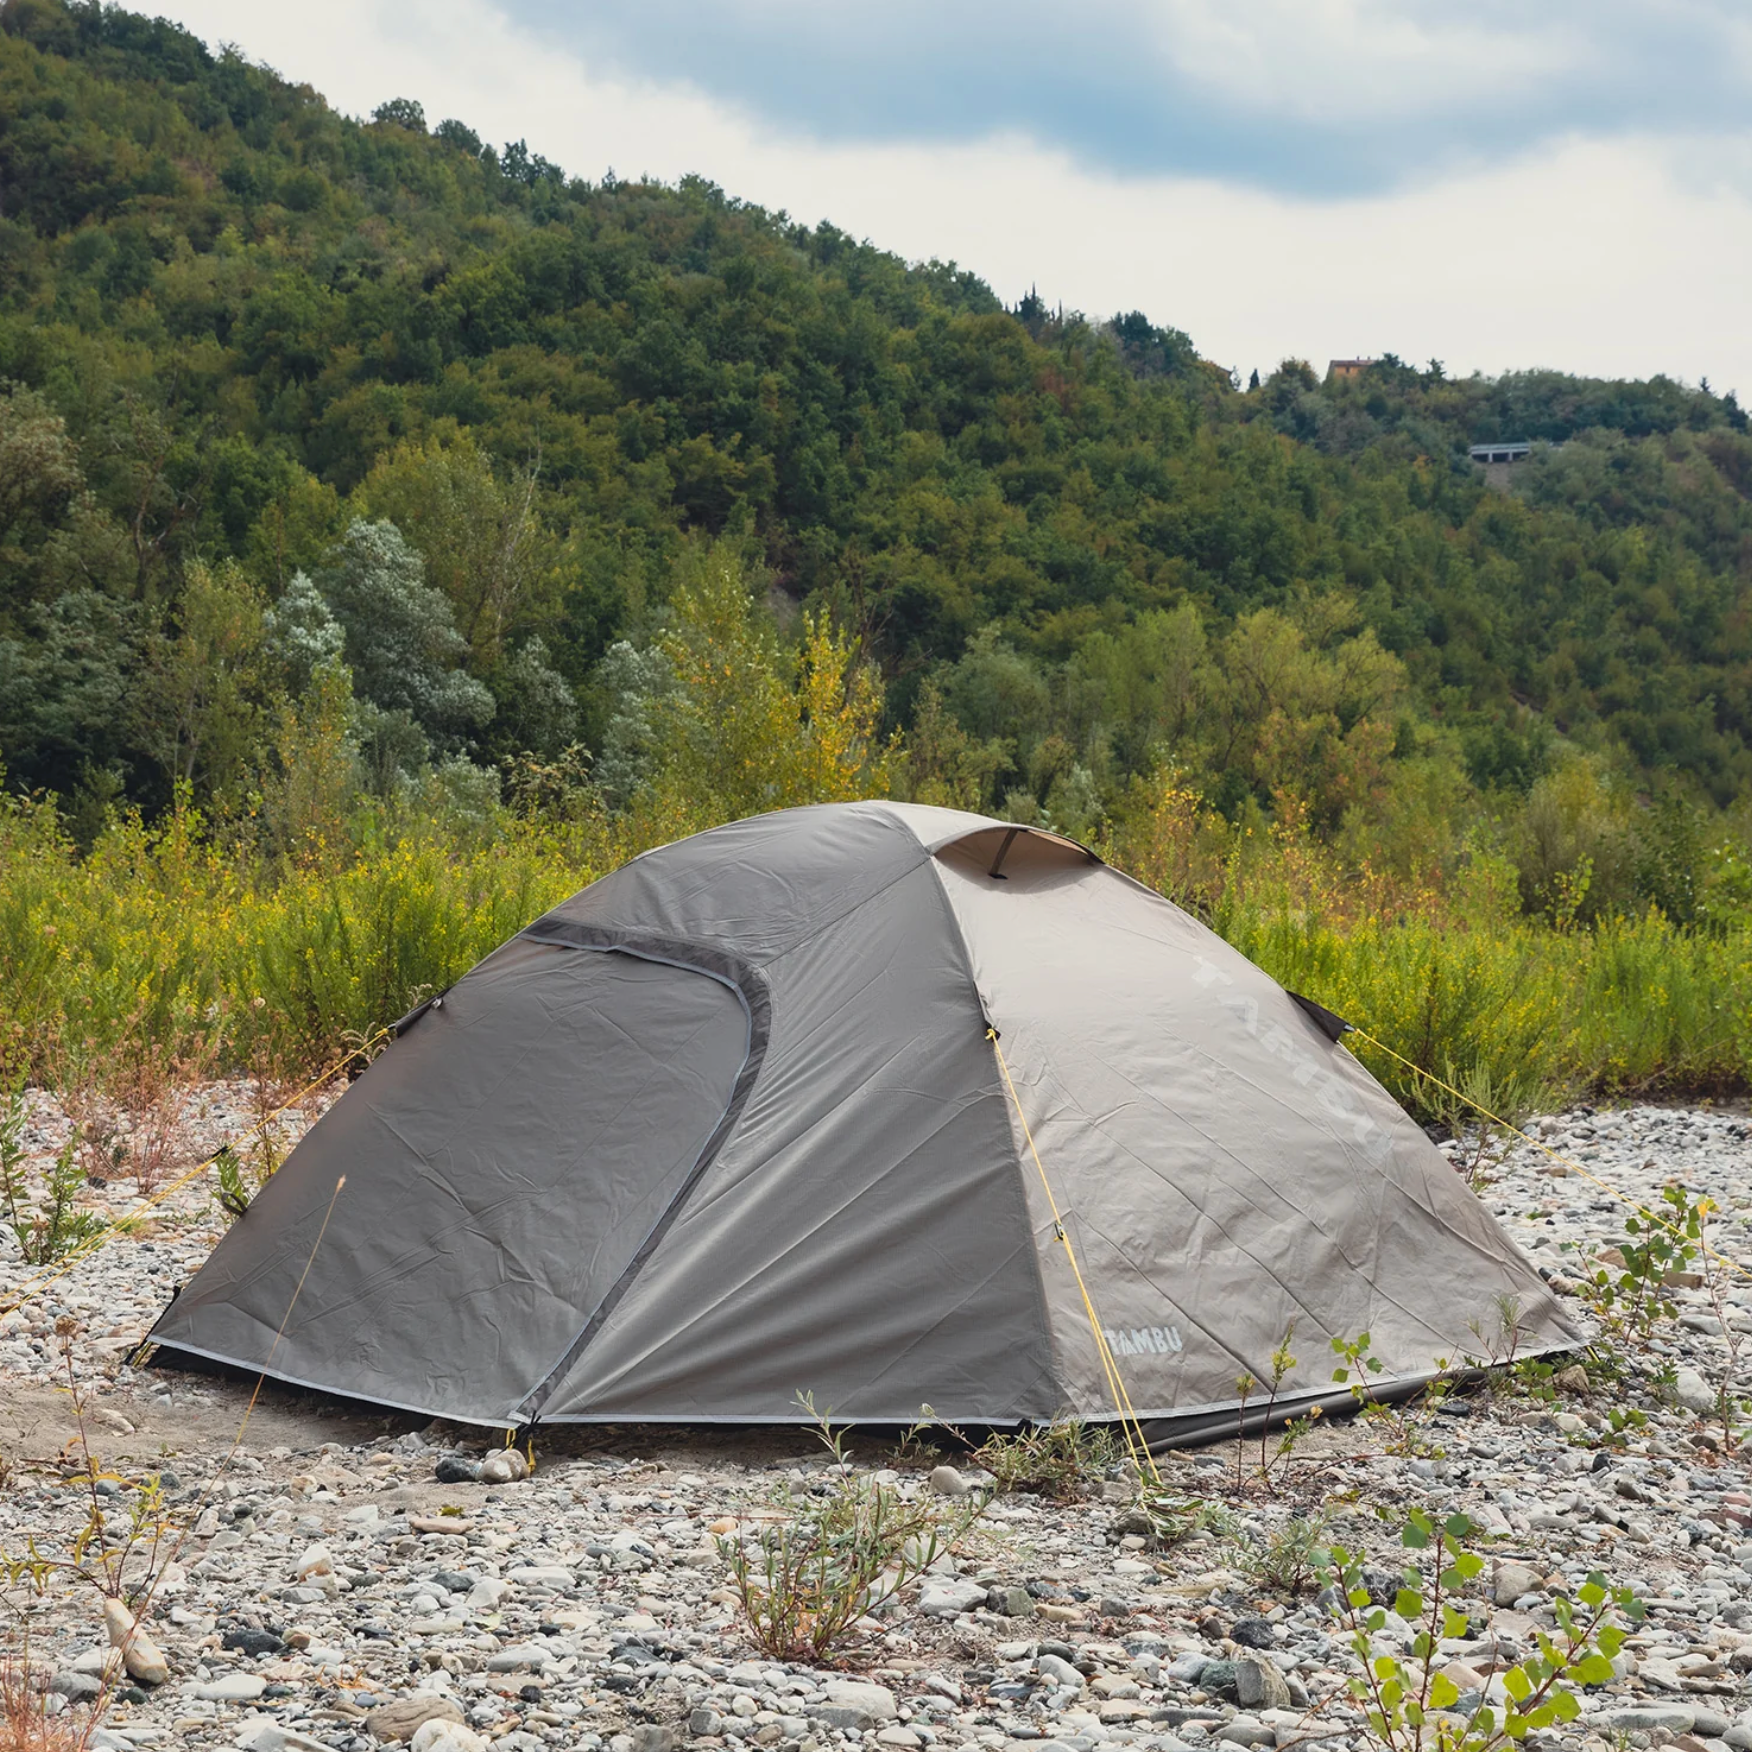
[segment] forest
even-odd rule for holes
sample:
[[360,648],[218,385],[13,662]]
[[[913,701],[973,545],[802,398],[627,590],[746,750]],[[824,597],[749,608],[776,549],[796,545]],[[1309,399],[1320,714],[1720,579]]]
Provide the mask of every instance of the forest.
[[[31,1055],[139,1034],[199,1059],[265,1050],[294,1065],[389,1017],[539,906],[644,845],[766,807],[879,793],[956,804],[1056,827],[1152,881],[1312,994],[1366,1009],[1377,1031],[1511,1104],[1545,1087],[1743,1089],[1752,1057],[1741,975],[1752,952],[1752,434],[1734,396],[1666,379],[1607,383],[1539,369],[1468,378],[1386,357],[1349,380],[1293,358],[1245,380],[1153,315],[1005,306],[978,277],[748,205],[711,183],[592,182],[393,93],[361,121],[237,53],[96,0],[4,0],[0,46],[0,1002]],[[1467,446],[1514,439],[1533,455],[1489,480]],[[319,955],[352,985],[316,991]]]

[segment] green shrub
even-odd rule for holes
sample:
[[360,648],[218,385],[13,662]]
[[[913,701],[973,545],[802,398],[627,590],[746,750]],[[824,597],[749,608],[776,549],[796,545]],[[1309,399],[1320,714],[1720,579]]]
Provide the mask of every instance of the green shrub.
[[719,1540],[751,1638],[764,1653],[777,1660],[817,1663],[858,1637],[857,1622],[882,1602],[917,1582],[939,1559],[951,1551],[984,1509],[984,1498],[974,1497],[955,1503],[927,1492],[910,1501],[897,1487],[855,1470],[847,1457],[843,1435],[805,1394],[798,1402],[816,1421],[816,1430],[833,1460],[821,1493],[782,1486],[775,1504],[776,1515],[750,1538],[726,1537]]
[[1611,1586],[1601,1574],[1591,1574],[1572,1601],[1560,1594],[1555,1600],[1556,1634],[1536,1631],[1536,1652],[1500,1671],[1505,1704],[1480,1701],[1469,1715],[1455,1712],[1462,1700],[1454,1682],[1441,1672],[1440,1641],[1468,1635],[1471,1619],[1455,1600],[1484,1571],[1484,1559],[1465,1544],[1473,1525],[1459,1513],[1437,1522],[1421,1509],[1413,1509],[1400,1536],[1407,1550],[1429,1553],[1429,1576],[1409,1566],[1394,1602],[1394,1614],[1416,1627],[1407,1660],[1381,1637],[1387,1628],[1387,1610],[1372,1603],[1362,1554],[1334,1546],[1322,1579],[1340,1591],[1337,1607],[1358,1671],[1347,1684],[1374,1741],[1388,1752],[1495,1752],[1518,1745],[1533,1732],[1573,1721],[1582,1713],[1575,1687],[1608,1683],[1626,1633],[1620,1620],[1639,1623],[1645,1610],[1628,1588]]

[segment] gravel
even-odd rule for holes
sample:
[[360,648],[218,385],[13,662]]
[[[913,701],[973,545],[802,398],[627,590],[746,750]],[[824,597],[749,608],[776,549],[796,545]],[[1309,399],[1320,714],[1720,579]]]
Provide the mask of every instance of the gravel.
[[[1405,1556],[1396,1535],[1409,1506],[1472,1516],[1488,1566],[1467,1603],[1471,1624],[1442,1654],[1469,1697],[1500,1695],[1499,1671],[1552,1622],[1552,1595],[1598,1569],[1647,1600],[1648,1618],[1557,1745],[1752,1749],[1752,1480],[1714,1415],[1720,1389],[1752,1397],[1752,1276],[1673,1286],[1677,1309],[1611,1384],[1569,1369],[1558,1385],[1457,1393],[1439,1408],[1319,1425],[1266,1487],[1228,1444],[1164,1462],[1170,1487],[1217,1506],[1211,1522],[1170,1551],[1153,1549],[1118,1473],[1067,1505],[1023,1494],[994,1501],[954,1559],[882,1610],[839,1670],[769,1661],[747,1639],[717,1542],[767,1525],[776,1489],[824,1483],[829,1457],[800,1432],[568,1431],[539,1444],[533,1475],[506,1478],[482,1432],[346,1409],[269,1385],[234,1457],[228,1458],[250,1385],[131,1366],[129,1356],[169,1293],[197,1267],[224,1224],[204,1179],[152,1207],[148,1227],[105,1246],[0,1324],[0,1447],[13,1472],[0,1494],[0,1550],[62,1547],[85,1512],[55,1463],[72,1429],[56,1322],[69,1316],[90,1441],[121,1480],[105,1509],[123,1516],[144,1473],[160,1471],[170,1512],[191,1522],[147,1620],[171,1677],[112,1699],[93,1746],[365,1749],[394,1744],[583,1752],[1056,1752],[1366,1743],[1344,1697],[1349,1653],[1321,1599],[1273,1585],[1259,1555],[1294,1518],[1325,1513],[1326,1537],[1365,1552],[1371,1585],[1389,1603]],[[1490,1167],[1481,1195],[1551,1283],[1574,1294],[1635,1203],[1652,1203],[1672,1178],[1716,1202],[1711,1236],[1731,1261],[1752,1260],[1752,1150],[1744,1117],[1724,1111],[1645,1108],[1572,1112],[1532,1122],[1585,1176],[1524,1145]],[[61,1579],[28,1608],[31,1660],[76,1718],[104,1668],[106,1640],[96,1591]],[[883,1474],[905,1494],[949,1514],[985,1477],[961,1453]],[[217,1083],[190,1102],[191,1156],[254,1118],[248,1088]],[[1500,1310],[1480,1309],[1478,1333],[1456,1336],[1456,1354],[1510,1349]],[[41,1159],[65,1137],[65,1118],[38,1100],[28,1143]],[[140,1211],[140,1188],[118,1179],[91,1195],[111,1217]],[[0,1241],[0,1293],[32,1280],[8,1237]],[[873,1441],[855,1447],[860,1465],[882,1469],[894,1459]],[[317,1115],[315,1102],[284,1124],[282,1144]]]

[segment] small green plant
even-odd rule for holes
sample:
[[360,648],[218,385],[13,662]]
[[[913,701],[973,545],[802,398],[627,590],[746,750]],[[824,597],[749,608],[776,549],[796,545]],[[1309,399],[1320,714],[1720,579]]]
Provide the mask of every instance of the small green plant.
[[1334,1382],[1345,1386],[1361,1410],[1374,1402],[1368,1379],[1370,1375],[1382,1373],[1384,1365],[1371,1351],[1371,1334],[1365,1330],[1352,1339],[1334,1337],[1330,1342],[1332,1351],[1341,1360],[1330,1376]]
[[1470,1618],[1454,1599],[1483,1572],[1484,1559],[1465,1544],[1473,1523],[1459,1513],[1440,1521],[1415,1508],[1402,1528],[1401,1543],[1410,1551],[1428,1553],[1428,1578],[1415,1565],[1407,1566],[1392,1610],[1415,1628],[1407,1659],[1386,1639],[1387,1611],[1374,1604],[1363,1572],[1364,1554],[1334,1546],[1321,1579],[1339,1590],[1337,1610],[1359,1670],[1346,1687],[1364,1716],[1371,1738],[1386,1752],[1495,1752],[1521,1744],[1533,1732],[1576,1720],[1581,1711],[1574,1687],[1604,1684],[1614,1677],[1612,1662],[1625,1641],[1624,1623],[1640,1623],[1645,1608],[1628,1588],[1611,1586],[1601,1574],[1591,1574],[1572,1601],[1560,1594],[1554,1602],[1555,1634],[1536,1631],[1536,1651],[1498,1674],[1508,1701],[1501,1706],[1482,1701],[1470,1715],[1455,1713],[1459,1690],[1440,1670],[1440,1641],[1469,1634]]
[[1354,1339],[1332,1338],[1331,1348],[1340,1361],[1331,1378],[1347,1388],[1363,1416],[1379,1422],[1386,1429],[1385,1449],[1393,1454],[1439,1456],[1441,1449],[1428,1438],[1441,1403],[1454,1392],[1457,1382],[1449,1357],[1433,1358],[1432,1375],[1415,1398],[1389,1405],[1375,1396],[1368,1377],[1383,1372],[1384,1364],[1371,1352],[1371,1336],[1366,1330]]
[[39,1267],[51,1264],[104,1227],[104,1220],[94,1213],[78,1211],[75,1202],[87,1183],[77,1160],[78,1134],[71,1136],[56,1157],[46,1177],[43,1201],[32,1204],[27,1184],[22,1132],[26,1113],[22,1070],[8,1088],[0,1114],[0,1197],[6,1228],[12,1233],[28,1266]]
[[942,1463],[945,1452],[931,1438],[931,1434],[942,1428],[932,1408],[927,1404],[921,1406],[919,1418],[901,1434],[890,1456],[895,1467],[929,1470]]
[[1110,1428],[1063,1416],[1037,1428],[992,1434],[973,1454],[974,1461],[992,1474],[994,1494],[1033,1493],[1061,1501],[1075,1501],[1100,1482],[1123,1457],[1122,1447]]
[[[21,1552],[0,1550],[0,1578],[9,1589],[27,1585],[40,1595],[55,1576],[89,1584],[104,1597],[137,1609],[148,1599],[162,1569],[165,1541],[174,1530],[167,1516],[158,1477],[131,1480],[105,1468],[90,1444],[85,1395],[73,1363],[77,1322],[63,1315],[55,1325],[75,1428],[62,1462],[62,1485],[85,1495],[85,1521],[60,1555],[46,1555],[31,1538]],[[99,1488],[104,1485],[123,1486],[132,1496],[123,1515],[114,1506],[114,1500]]]
[[911,1585],[955,1546],[984,1510],[983,1497],[954,1501],[926,1494],[912,1501],[898,1488],[857,1472],[848,1460],[844,1435],[805,1393],[797,1402],[815,1422],[816,1432],[833,1459],[822,1494],[782,1487],[776,1505],[777,1517],[750,1538],[726,1537],[719,1540],[750,1635],[763,1653],[780,1661],[818,1662],[858,1638],[858,1621],[883,1601]]
[[[1271,1441],[1273,1417],[1285,1380],[1297,1365],[1298,1359],[1290,1350],[1296,1323],[1293,1319],[1270,1357],[1270,1375],[1266,1385],[1266,1400],[1260,1424],[1258,1454],[1253,1481],[1270,1491],[1274,1484],[1274,1476],[1284,1467],[1322,1414],[1318,1406],[1302,1418],[1289,1420],[1278,1432],[1275,1444]],[[1245,1489],[1244,1471],[1246,1450],[1245,1419],[1250,1396],[1260,1383],[1250,1374],[1244,1374],[1236,1379],[1239,1402],[1237,1413],[1236,1492]]]
[[1602,1263],[1585,1281],[1585,1295],[1604,1326],[1622,1338],[1646,1347],[1660,1323],[1673,1318],[1678,1311],[1669,1289],[1669,1274],[1688,1270],[1703,1250],[1708,1200],[1693,1203],[1684,1187],[1674,1182],[1663,1189],[1661,1211],[1643,1207],[1624,1221],[1624,1237],[1617,1245],[1622,1267]]
[[1621,1448],[1627,1446],[1630,1435],[1645,1431],[1648,1426],[1648,1415],[1638,1407],[1610,1406],[1605,1413],[1606,1424],[1598,1439],[1606,1445]]
[[1717,1207],[1706,1197],[1690,1209],[1697,1222],[1697,1249],[1703,1288],[1724,1344],[1714,1391],[1713,1416],[1719,1428],[1723,1453],[1733,1454],[1742,1446],[1747,1434],[1747,1417],[1752,1414],[1752,1403],[1734,1394],[1733,1385],[1740,1377],[1740,1361],[1746,1337],[1727,1301],[1731,1266],[1709,1242],[1708,1222]]
[[1138,1481],[1139,1496],[1137,1510],[1148,1524],[1149,1537],[1155,1549],[1173,1548],[1198,1532],[1210,1532],[1223,1539],[1234,1534],[1233,1518],[1225,1505],[1185,1494],[1163,1479],[1146,1475]]
[[1269,1531],[1262,1539],[1243,1536],[1233,1542],[1237,1566],[1257,1587],[1293,1598],[1313,1588],[1329,1558],[1326,1542],[1327,1519],[1324,1513],[1306,1517],[1293,1517],[1282,1526]]
[[245,1183],[241,1165],[235,1152],[227,1145],[214,1160],[217,1182],[216,1200],[232,1219],[239,1219],[245,1215],[251,1202],[251,1194]]

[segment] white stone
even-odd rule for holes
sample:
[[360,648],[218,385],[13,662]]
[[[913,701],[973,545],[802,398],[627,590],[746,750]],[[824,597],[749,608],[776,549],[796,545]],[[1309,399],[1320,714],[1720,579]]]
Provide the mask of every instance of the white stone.
[[238,1672],[226,1675],[216,1680],[185,1687],[184,1694],[207,1701],[224,1702],[252,1702],[260,1698],[266,1688],[267,1681],[254,1674]]
[[307,1547],[295,1566],[294,1575],[300,1582],[315,1577],[331,1575],[334,1571],[333,1557],[325,1544],[314,1543]]
[[1717,1397],[1714,1391],[1697,1371],[1682,1367],[1677,1371],[1674,1386],[1675,1396],[1682,1407],[1695,1413],[1706,1415],[1714,1412],[1717,1405]]
[[828,1680],[822,1689],[823,1701],[836,1707],[856,1710],[870,1718],[874,1724],[898,1718],[898,1706],[893,1693],[885,1687],[874,1683],[835,1678]]
[[918,1600],[919,1611],[927,1617],[953,1617],[984,1605],[988,1589],[965,1579],[933,1577],[922,1584]]
[[488,1741],[463,1724],[436,1720],[425,1723],[416,1733],[411,1743],[411,1752],[488,1752]]

